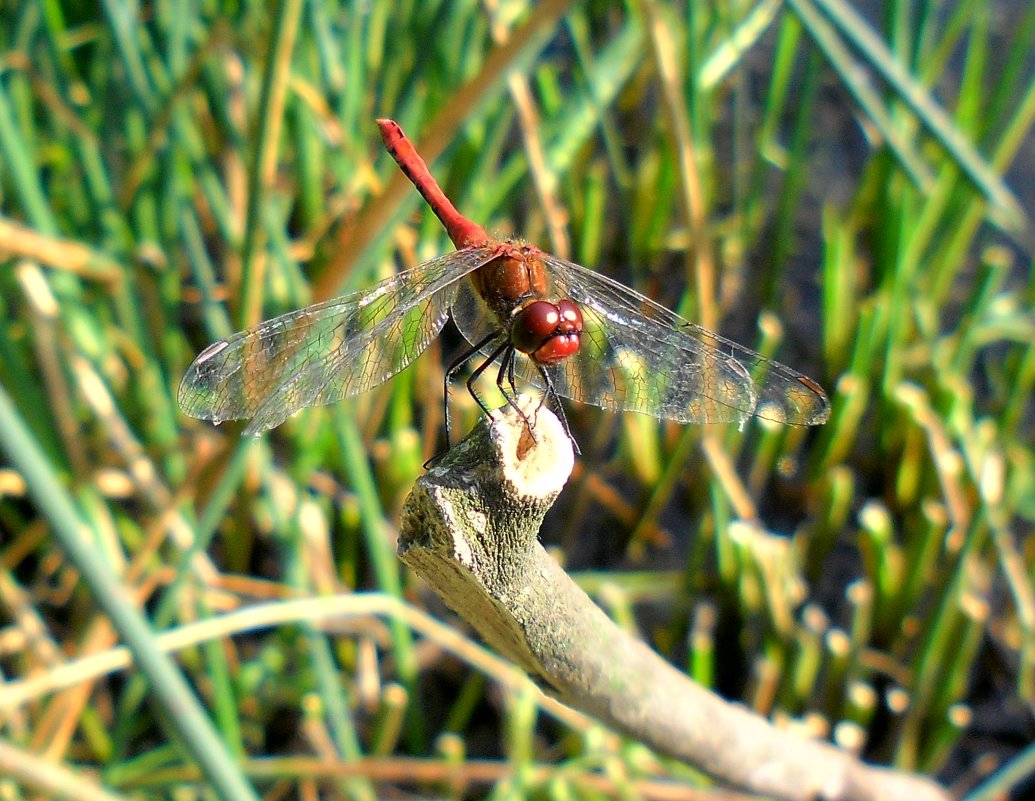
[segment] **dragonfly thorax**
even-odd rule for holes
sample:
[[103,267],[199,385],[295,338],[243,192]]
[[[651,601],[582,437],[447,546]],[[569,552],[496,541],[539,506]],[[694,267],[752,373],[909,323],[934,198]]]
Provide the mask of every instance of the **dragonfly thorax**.
[[501,325],[508,325],[516,310],[530,300],[545,299],[547,292],[547,279],[545,267],[540,258],[540,251],[535,247],[508,242],[502,243],[498,256],[480,267],[470,277],[478,294]]

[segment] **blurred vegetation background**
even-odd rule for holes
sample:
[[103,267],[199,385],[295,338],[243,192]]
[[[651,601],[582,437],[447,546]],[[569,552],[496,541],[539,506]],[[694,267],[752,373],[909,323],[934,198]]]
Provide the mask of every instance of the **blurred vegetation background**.
[[[184,368],[205,345],[257,320],[361,287],[451,249],[442,230],[381,148],[373,118],[390,115],[413,137],[459,209],[497,234],[514,234],[621,280],[690,318],[809,374],[829,390],[835,411],[825,428],[679,426],[567,405],[583,456],[542,537],[610,614],[700,681],[781,723],[891,766],[930,773],[982,799],[1035,773],[1035,541],[1033,240],[1028,213],[1035,205],[1035,4],[989,0],[949,4],[820,0],[698,3],[632,2],[186,2],[25,2],[0,5],[0,659],[1,797],[249,797],[246,778],[266,797],[698,797],[707,780],[544,700],[399,567],[393,551],[397,511],[426,459],[441,445],[441,371],[463,345],[451,327],[413,367],[371,393],[332,407],[306,410],[258,441],[183,417],[174,400]],[[214,722],[224,755],[186,700],[160,649],[169,649]],[[478,410],[461,387],[452,394],[457,430],[473,426]],[[112,646],[129,642],[136,664]]]

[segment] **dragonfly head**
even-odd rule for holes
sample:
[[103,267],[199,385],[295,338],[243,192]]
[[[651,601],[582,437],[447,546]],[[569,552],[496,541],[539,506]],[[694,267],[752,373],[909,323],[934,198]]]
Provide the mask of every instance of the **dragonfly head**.
[[515,348],[540,364],[553,364],[561,361],[577,352],[583,327],[583,316],[575,303],[569,300],[562,300],[557,303],[537,299],[515,312],[511,327],[511,342]]

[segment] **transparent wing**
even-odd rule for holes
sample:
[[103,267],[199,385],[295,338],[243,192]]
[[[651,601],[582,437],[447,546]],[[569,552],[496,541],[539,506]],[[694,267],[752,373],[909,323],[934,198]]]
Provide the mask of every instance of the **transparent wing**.
[[178,398],[182,410],[190,416],[219,422],[232,419],[250,419],[246,433],[258,433],[280,424],[289,416],[303,407],[332,403],[375,387],[408,366],[440,331],[447,317],[460,279],[494,257],[490,249],[480,248],[452,252],[385,280],[372,287],[272,319],[208,347],[191,364],[181,382]]
[[[618,282],[573,263],[542,254],[552,283],[551,291],[558,299],[568,297],[581,307],[585,323],[579,351],[574,356],[558,364],[546,367],[558,393],[574,400],[616,410],[629,410],[685,423],[740,422],[752,415],[784,423],[810,426],[827,421],[831,409],[822,389],[810,378],[690,322]],[[523,377],[541,386],[537,367],[524,358],[518,366]]]

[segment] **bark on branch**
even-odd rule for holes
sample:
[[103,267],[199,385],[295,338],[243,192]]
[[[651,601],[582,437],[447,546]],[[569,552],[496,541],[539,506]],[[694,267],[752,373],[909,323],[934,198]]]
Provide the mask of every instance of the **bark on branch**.
[[535,420],[535,440],[514,410],[498,412],[491,424],[485,420],[416,484],[404,507],[398,553],[490,645],[527,671],[549,694],[660,751],[681,760],[734,787],[790,801],[948,801],[945,789],[925,777],[869,766],[827,743],[808,741],[775,728],[763,718],[700,687],[634,637],[617,627],[544,551],[537,538],[542,519],[562,488],[574,463],[570,442],[556,417],[530,399],[520,399],[527,415]]

